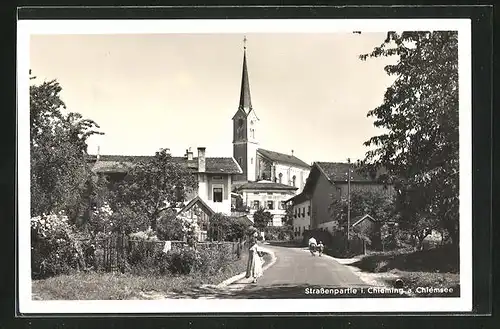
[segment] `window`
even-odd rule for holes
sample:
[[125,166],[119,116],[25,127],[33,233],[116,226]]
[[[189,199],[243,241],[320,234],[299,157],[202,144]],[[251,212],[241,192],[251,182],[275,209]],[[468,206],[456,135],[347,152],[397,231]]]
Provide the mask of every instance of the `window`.
[[251,138],[255,138],[255,129],[250,129],[251,134]]
[[266,179],[266,175],[264,172],[262,175],[262,179],[265,180]]
[[295,174],[292,178],[292,182],[294,187],[296,187],[296,178]]
[[280,210],[286,209],[286,203],[284,201],[280,201],[282,202],[279,202],[278,206]]
[[251,164],[253,164],[253,156],[251,159]]
[[213,179],[214,180],[218,180],[218,181],[222,180],[222,176],[213,176],[212,180]]
[[213,189],[213,201],[216,202],[222,202],[223,196],[223,188],[219,188],[215,187]]
[[294,218],[297,218],[297,208],[295,208],[294,211]]
[[242,158],[240,157],[239,156],[238,161],[238,162],[241,167],[242,163]]
[[267,201],[267,208],[271,210],[275,209],[274,208],[274,201]]
[[308,210],[307,214],[310,215],[311,206],[308,206]]
[[260,202],[258,200],[254,200],[253,203],[253,209],[258,210],[260,207]]
[[279,183],[282,183],[282,178],[283,174],[281,173],[279,173]]
[[303,207],[302,210],[302,216],[305,217],[305,207]]

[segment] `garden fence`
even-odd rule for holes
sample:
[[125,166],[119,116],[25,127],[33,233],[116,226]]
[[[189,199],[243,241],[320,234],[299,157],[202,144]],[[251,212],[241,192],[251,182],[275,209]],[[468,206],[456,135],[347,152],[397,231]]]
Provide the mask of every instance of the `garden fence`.
[[[87,265],[91,265],[97,270],[110,271],[108,272],[119,271],[124,272],[127,266],[131,263],[138,263],[148,259],[152,259],[157,255],[162,253],[165,246],[166,241],[153,241],[134,239],[125,234],[115,233],[106,238],[97,240],[93,248],[86,253],[86,258]],[[244,242],[225,242],[197,242],[194,247],[199,250],[206,249],[210,249],[227,252],[237,256],[239,258],[246,249]],[[187,241],[170,241],[171,251],[181,250],[188,247]]]

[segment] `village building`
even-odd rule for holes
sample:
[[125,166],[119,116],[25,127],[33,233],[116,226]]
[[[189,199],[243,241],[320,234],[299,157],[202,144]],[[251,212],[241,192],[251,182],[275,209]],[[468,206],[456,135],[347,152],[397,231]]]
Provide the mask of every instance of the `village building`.
[[293,229],[294,234],[293,235],[295,240],[302,240],[304,235],[304,231],[310,230],[311,226],[311,200],[303,193],[299,193],[301,194],[296,195],[289,199],[285,202],[287,207],[292,206],[292,211],[293,219],[292,223]]
[[[293,207],[293,213],[302,214],[305,208],[309,210],[310,214],[308,226],[311,229],[323,229],[332,232],[338,229],[338,222],[334,219],[334,215],[330,207],[334,198],[339,199],[347,199],[349,185],[351,193],[355,191],[377,191],[386,194],[388,198],[392,197],[394,190],[392,186],[380,182],[378,179],[380,173],[371,174],[366,174],[352,168],[352,164],[348,163],[320,162],[314,162],[305,186],[302,193],[288,200],[287,203]],[[294,230],[303,229],[304,225],[294,219]],[[351,171],[351,178],[349,184],[347,174]]]
[[[209,208],[213,213],[222,213],[227,215],[231,215],[231,194],[233,177],[243,172],[233,157],[206,157],[206,151],[204,147],[198,147],[198,156],[194,157],[193,153],[189,148],[183,157],[171,157],[171,160],[184,166],[198,177],[198,186],[197,190],[187,191],[187,200],[191,201],[196,197],[203,201],[203,205]],[[93,171],[107,176],[108,180],[117,181],[124,177],[131,166],[140,161],[147,160],[151,156],[128,156],[106,155],[99,155],[91,157]]]
[[248,217],[254,222],[253,216],[256,211],[263,208],[273,216],[272,223],[269,223],[270,226],[281,226],[286,213],[286,208],[285,201],[295,194],[297,187],[287,185],[268,181],[259,181],[257,182],[249,182],[238,186],[236,190],[242,197],[244,204],[248,205],[249,211]]
[[259,124],[260,120],[252,106],[248,73],[246,53],[246,45],[244,48],[241,88],[239,105],[237,110],[233,117],[233,156],[241,167],[243,172],[242,174],[235,177],[235,187],[250,182],[265,180],[298,188],[295,193],[300,193],[304,188],[310,169],[310,165],[298,158],[293,154],[293,150],[288,154],[267,150],[260,147],[259,134]]

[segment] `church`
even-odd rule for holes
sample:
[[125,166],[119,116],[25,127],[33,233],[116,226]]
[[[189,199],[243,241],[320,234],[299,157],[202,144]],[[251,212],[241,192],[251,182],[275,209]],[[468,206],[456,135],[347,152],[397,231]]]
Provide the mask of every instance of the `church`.
[[[301,193],[305,185],[311,166],[294,155],[292,150],[290,154],[282,153],[261,148],[259,140],[259,118],[255,110],[252,106],[246,52],[246,37],[245,39],[240,98],[238,108],[232,119],[233,123],[233,156],[241,167],[243,172],[241,175],[236,175],[233,185],[234,190],[237,191],[239,186],[249,182],[262,182],[263,189],[262,193],[265,193],[266,182],[270,182],[281,185],[291,186],[296,188],[295,194]],[[258,185],[253,184],[254,187],[258,187]]]

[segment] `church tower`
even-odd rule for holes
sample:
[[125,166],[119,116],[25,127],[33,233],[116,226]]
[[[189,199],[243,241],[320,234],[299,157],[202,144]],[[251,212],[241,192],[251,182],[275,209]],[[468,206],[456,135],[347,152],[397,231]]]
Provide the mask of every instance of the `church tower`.
[[236,178],[237,181],[256,181],[256,154],[258,147],[258,119],[252,107],[251,100],[248,73],[246,55],[246,36],[244,39],[244,50],[242,75],[240,96],[239,107],[232,119],[233,121],[233,156],[242,168],[243,174]]

